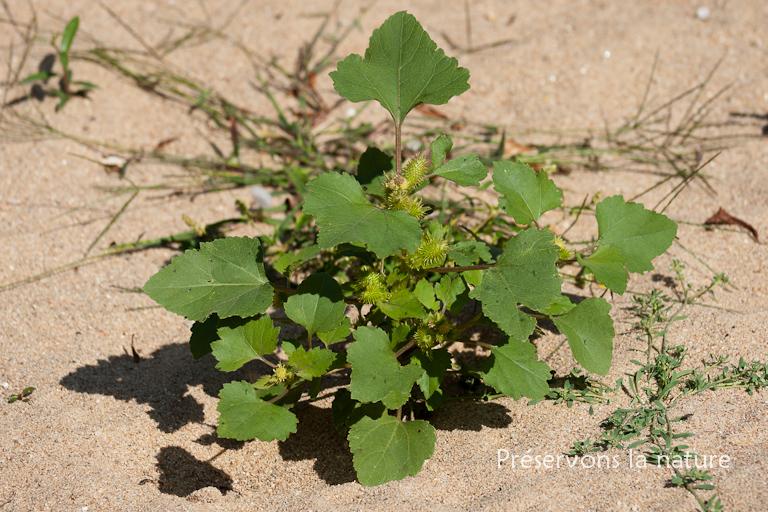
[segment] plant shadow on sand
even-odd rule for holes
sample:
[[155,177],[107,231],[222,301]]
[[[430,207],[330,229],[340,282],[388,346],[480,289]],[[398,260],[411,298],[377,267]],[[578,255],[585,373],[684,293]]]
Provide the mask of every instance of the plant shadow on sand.
[[[299,404],[293,409],[299,419],[297,431],[278,445],[281,457],[286,461],[315,460],[314,469],[318,476],[328,485],[336,485],[355,481],[357,477],[353,465],[352,455],[347,447],[347,441],[334,426],[331,411],[305,402]],[[470,400],[447,404],[432,416],[430,421],[437,430],[463,430],[480,431],[483,427],[498,428],[506,428],[511,422],[508,408],[496,403]]]
[[223,495],[232,490],[233,480],[228,474],[212,465],[210,462],[198,460],[183,448],[178,446],[168,446],[161,449],[157,456],[157,468],[160,474],[158,481],[158,488],[162,493],[185,497],[200,489],[208,487],[216,487]]
[[[60,384],[68,389],[82,393],[105,395],[128,402],[134,400],[140,404],[147,404],[150,408],[148,414],[163,432],[172,433],[191,423],[204,423],[204,406],[188,393],[190,387],[200,385],[207,394],[216,396],[224,383],[229,381],[231,376],[217,370],[213,358],[205,358],[196,362],[190,357],[188,343],[178,343],[164,346],[148,356],[137,361],[132,355],[126,354],[99,360],[96,364],[82,366],[61,379]],[[166,446],[161,449],[155,458],[159,476],[157,483],[160,492],[184,497],[202,488],[214,487],[225,493],[232,488],[232,478],[209,462],[198,460],[181,446]],[[214,431],[195,440],[198,444],[207,445],[217,444],[223,449],[240,449],[244,443],[232,440],[219,438]]]
[[204,406],[188,393],[190,387],[201,385],[206,394],[216,397],[224,382],[228,382],[233,377],[215,369],[215,360],[209,357],[195,362],[189,353],[188,343],[166,345],[136,363],[132,355],[126,354],[98,360],[96,364],[82,366],[61,379],[60,384],[68,389],[82,393],[106,395],[125,401],[135,401],[140,404],[147,404],[150,408],[149,415],[163,432],[170,433],[177,431],[189,423],[204,423]]
[[[177,343],[164,346],[137,362],[131,354],[117,355],[80,367],[62,378],[60,384],[66,388],[77,392],[110,396],[126,402],[134,400],[150,407],[148,414],[163,432],[172,433],[191,423],[205,423],[204,406],[188,393],[190,387],[201,385],[205,393],[211,396],[217,396],[224,383],[232,380],[232,375],[215,369],[216,361],[209,356],[195,362],[190,355],[188,343]],[[280,455],[285,461],[315,460],[314,469],[319,477],[330,486],[356,481],[356,476],[345,438],[334,427],[330,410],[303,401],[293,409],[300,418],[297,432],[278,444]],[[160,492],[184,497],[204,487],[215,487],[225,494],[232,486],[232,478],[209,462],[198,460],[181,446],[168,446],[161,449],[157,455],[158,485]],[[463,401],[448,404],[430,419],[437,429],[480,431],[484,425],[491,428],[506,428],[511,422],[507,407],[491,402]],[[214,431],[195,440],[199,444],[208,445],[215,444],[224,449],[240,449],[245,443],[221,438]],[[331,386],[342,383],[332,378]]]

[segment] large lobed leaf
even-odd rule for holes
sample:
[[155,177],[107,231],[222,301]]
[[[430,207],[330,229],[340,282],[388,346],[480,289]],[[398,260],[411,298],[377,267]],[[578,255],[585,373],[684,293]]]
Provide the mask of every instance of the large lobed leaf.
[[431,175],[440,176],[446,179],[453,181],[462,186],[479,186],[481,181],[486,177],[488,170],[486,166],[480,161],[478,156],[474,154],[468,154],[452,159],[446,163],[447,152],[452,148],[453,144],[451,139],[445,135],[441,135],[431,143],[432,168]]
[[416,295],[406,289],[395,291],[387,300],[378,302],[376,304],[381,311],[390,318],[397,320],[405,318],[417,318],[421,319],[426,316],[426,312]]
[[486,177],[488,170],[486,166],[481,162],[476,154],[465,154],[452,159],[431,172],[432,175],[437,176],[453,181],[458,184],[464,186],[479,186],[481,181]]
[[503,161],[494,163],[493,179],[495,190],[500,193],[499,204],[517,223],[525,225],[538,221],[543,213],[558,207],[562,204],[562,192],[543,171],[538,174],[527,164],[517,162]]
[[319,228],[318,245],[324,250],[342,243],[363,243],[380,258],[387,257],[402,249],[412,253],[421,242],[422,229],[418,220],[403,211],[388,210],[375,206],[369,202],[360,184],[350,175],[329,172],[321,175],[308,183],[310,191],[305,200],[304,212],[316,217]]
[[491,354],[486,360],[482,369],[483,381],[500,392],[517,400],[523,395],[533,400],[542,400],[549,391],[548,379],[550,378],[550,371],[546,363],[538,360],[535,348],[530,342],[511,339],[501,346],[492,347]]
[[331,365],[336,357],[336,354],[330,350],[316,347],[307,351],[302,347],[298,347],[290,356],[288,362],[298,376],[308,380],[316,378],[322,377]]
[[589,269],[594,275],[597,280],[615,293],[622,294],[626,291],[628,280],[628,273],[624,266],[627,261],[620,248],[606,245],[598,247],[593,254],[585,258],[576,253],[577,260],[583,266]]
[[626,260],[625,266],[629,272],[642,273],[653,269],[652,260],[666,251],[675,239],[678,224],[663,215],[646,209],[640,203],[626,202],[622,196],[617,195],[607,198],[597,205],[596,210],[599,237],[598,242],[601,246],[609,246],[619,249]]
[[265,273],[259,239],[233,237],[200,244],[200,250],[191,249],[173,259],[170,264],[151,277],[144,287],[144,291],[153,299],[168,310],[198,322],[206,320],[213,312],[223,319],[234,316],[249,317],[264,313],[272,303],[273,289]]
[[400,480],[408,476],[416,475],[421,469],[425,461],[433,455],[436,438],[434,427],[424,420],[404,422],[386,414],[378,419],[363,417],[350,428],[348,438],[350,449],[353,454],[353,464],[357,473],[359,482],[364,486],[375,486],[391,481]]
[[375,402],[380,401],[389,409],[395,409],[403,405],[410,397],[412,387],[418,378],[423,374],[423,369],[419,365],[412,363],[403,367],[398,361],[395,353],[390,347],[390,340],[382,329],[374,327],[360,327],[354,333],[355,341],[348,348],[347,359],[351,365],[350,390],[352,398],[364,402]]
[[587,298],[564,315],[552,319],[560,332],[566,335],[570,347],[575,358],[583,368],[588,371],[602,375],[607,374],[610,368],[612,357],[613,340],[615,333],[612,319],[609,314],[611,307],[605,299],[599,298]]
[[470,296],[482,302],[484,313],[509,335],[520,341],[527,340],[535,327],[535,320],[517,309],[517,304],[522,304],[532,309],[540,311],[546,310],[552,302],[560,297],[562,281],[558,275],[556,263],[559,257],[558,248],[553,242],[553,234],[547,230],[526,229],[508,242],[496,265],[486,271],[479,286],[472,291]]
[[285,408],[266,401],[262,399],[252,385],[245,381],[225,383],[219,395],[220,399],[217,409],[221,414],[217,432],[220,437],[241,440],[249,440],[255,438],[268,442],[276,439],[284,441],[291,433],[295,433],[298,419],[292,412]]
[[397,124],[401,124],[408,113],[416,106],[423,103],[436,105],[445,103],[451,98],[468,90],[469,71],[459,67],[456,59],[447,57],[412,15],[403,11],[390,16],[371,36],[364,58],[354,53],[338,63],[338,69],[330,74],[337,92],[352,102],[375,100],[388,110]]
[[276,348],[280,329],[274,326],[270,317],[265,315],[255,320],[251,320],[244,324],[233,327],[223,326],[218,329],[219,340],[211,344],[213,355],[219,362],[216,367],[223,371],[231,372],[238,369],[248,362],[272,353]]
[[326,273],[320,272],[309,276],[298,286],[297,293],[289,297],[284,306],[286,314],[290,319],[306,328],[310,337],[318,332],[327,332],[333,330],[343,322],[346,308],[341,287],[335,279]]

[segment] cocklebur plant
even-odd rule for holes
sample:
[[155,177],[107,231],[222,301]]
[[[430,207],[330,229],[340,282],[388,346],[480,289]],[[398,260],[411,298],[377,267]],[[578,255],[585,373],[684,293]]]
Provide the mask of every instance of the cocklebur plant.
[[[537,173],[527,165],[505,161],[494,163],[492,177],[501,208],[521,227],[501,248],[457,236],[450,224],[437,223],[417,193],[428,180],[448,180],[464,187],[478,187],[489,171],[475,154],[446,159],[453,142],[443,134],[431,143],[430,159],[421,156],[401,164],[401,127],[408,112],[421,103],[442,104],[469,89],[469,72],[438,48],[413,16],[399,11],[373,32],[365,57],[350,54],[331,75],[337,92],[352,102],[376,100],[391,114],[395,127],[395,160],[372,146],[363,154],[356,174],[327,172],[309,181],[302,212],[315,218],[317,243],[266,263],[260,238],[228,238],[206,243],[177,257],[148,281],[143,290],[167,309],[194,321],[189,347],[196,359],[212,352],[222,371],[234,371],[258,359],[272,368],[272,373],[255,380],[226,383],[220,393],[218,435],[238,439],[283,440],[296,431],[298,419],[291,409],[301,398],[316,399],[324,376],[338,372],[349,377],[349,384],[336,390],[332,408],[334,424],[346,434],[360,484],[372,486],[416,474],[435,449],[435,428],[419,414],[439,407],[445,398],[441,386],[447,374],[468,371],[505,396],[542,400],[549,392],[550,371],[529,340],[541,318],[549,318],[566,338],[577,362],[587,371],[605,375],[610,368],[614,330],[608,301],[591,297],[575,303],[562,293],[558,262],[572,255],[559,238],[540,223],[543,214],[562,205],[562,192],[545,173]],[[574,255],[577,263],[590,270],[597,280],[616,293],[625,292],[629,272],[641,273],[653,269],[651,260],[665,251],[677,234],[675,222],[615,195],[595,206],[599,233],[594,243]],[[456,364],[449,349],[455,343],[477,344],[489,352],[481,369]],[[303,328],[300,339],[288,339],[268,313],[271,308]],[[498,329],[498,341],[472,340],[464,332],[478,321]],[[324,261],[345,261],[353,264],[321,267],[329,271],[310,273],[296,286],[289,280],[303,266],[310,270],[321,255]],[[461,324],[459,314],[472,298],[481,305],[481,313]],[[269,278],[265,264],[283,275],[280,284]]]

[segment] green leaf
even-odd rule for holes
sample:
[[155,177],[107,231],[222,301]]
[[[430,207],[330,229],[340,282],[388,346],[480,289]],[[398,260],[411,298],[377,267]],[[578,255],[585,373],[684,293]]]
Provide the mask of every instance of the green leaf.
[[79,23],[79,17],[74,17],[69,21],[64,30],[61,44],[59,48],[59,57],[63,68],[68,69],[68,55],[73,41],[78,29]]
[[59,102],[55,108],[55,113],[61,110],[71,98],[71,96],[66,94],[61,91],[51,90],[48,94],[54,94],[60,98]]
[[436,437],[434,428],[427,421],[421,420],[404,422],[387,415],[377,419],[364,417],[350,428],[348,438],[350,449],[353,454],[353,464],[357,473],[359,482],[364,486],[373,486],[415,475],[420,471],[425,461],[433,455]]
[[577,259],[580,264],[592,271],[598,281],[614,292],[622,295],[626,290],[628,279],[628,273],[624,266],[627,262],[621,250],[617,247],[606,245],[602,245],[597,248],[593,254],[586,258],[582,258],[577,252],[576,255]]
[[453,145],[452,139],[446,135],[441,135],[431,143],[431,153],[432,167],[433,169],[441,167],[446,160],[446,155]]
[[414,294],[422,304],[427,308],[433,310],[439,309],[440,305],[437,300],[433,286],[425,279],[420,279],[417,283],[414,289]]
[[547,175],[545,172],[536,173],[529,165],[518,162],[501,161],[503,162],[494,162],[493,180],[495,190],[501,194],[499,201],[500,206],[520,224],[526,225],[538,221],[543,213],[558,207],[562,204],[562,192]]
[[461,274],[464,279],[465,279],[466,283],[474,287],[478,287],[482,281],[484,274],[483,270],[471,270],[469,271],[463,271]]
[[619,249],[627,261],[625,266],[628,271],[641,274],[654,268],[652,260],[666,251],[674,240],[677,230],[677,224],[663,215],[646,209],[639,203],[625,202],[622,196],[617,195],[605,199],[597,205],[596,210],[599,237],[598,242],[601,246],[611,246]]
[[602,375],[606,375],[610,368],[612,357],[613,340],[615,333],[612,319],[609,314],[611,307],[605,299],[599,298],[588,298],[581,302],[573,309],[564,315],[552,319],[560,332],[566,335],[573,354],[577,361],[585,370]]
[[150,297],[170,311],[194,321],[203,321],[214,312],[222,319],[234,316],[249,317],[264,313],[272,303],[273,290],[265,273],[261,247],[258,239],[233,237],[202,243],[199,250],[191,249],[173,259],[170,264],[154,275],[144,286],[144,290]]
[[420,366],[425,371],[422,375],[416,382],[420,388],[424,395],[425,399],[430,398],[439,388],[445,375],[446,370],[452,367],[452,358],[450,352],[443,348],[433,349],[430,354],[423,352],[417,352],[413,355],[411,360]]
[[404,249],[408,252],[414,252],[421,241],[422,230],[419,221],[404,211],[387,210],[373,205],[368,201],[360,184],[350,174],[325,173],[307,183],[312,192],[305,199],[304,212],[316,217],[319,228],[318,245],[323,249],[330,248],[342,243],[363,243],[381,259]]
[[345,316],[339,324],[329,331],[317,333],[318,338],[327,346],[340,342],[345,341],[349,335],[351,330],[351,322],[349,318]]
[[431,172],[431,175],[442,177],[463,186],[479,186],[481,181],[485,178],[488,172],[488,168],[481,162],[476,154],[465,154],[452,159]]
[[452,279],[448,275],[444,275],[435,285],[434,288],[436,296],[443,304],[446,309],[451,307],[451,306],[460,294],[465,291],[466,287],[463,280],[459,277]]
[[346,308],[341,287],[335,279],[326,273],[320,272],[309,276],[298,286],[297,293],[289,297],[284,306],[286,314],[290,319],[306,328],[310,337],[317,332],[328,332],[337,327],[343,320]]
[[500,392],[517,400],[522,396],[535,400],[543,399],[549,391],[548,379],[550,378],[550,369],[545,363],[538,360],[535,348],[530,342],[510,339],[503,345],[491,348],[491,354],[485,362],[482,369],[483,381]]
[[299,377],[309,380],[323,376],[330,366],[336,357],[335,353],[328,349],[318,348],[317,347],[307,351],[302,347],[298,347],[291,355],[288,362]]
[[220,362],[215,366],[220,370],[230,372],[237,370],[248,362],[272,353],[276,348],[280,329],[274,326],[270,317],[266,315],[255,320],[251,320],[244,324],[235,327],[223,326],[218,329],[219,340],[212,343],[211,346],[214,357]]
[[381,311],[388,316],[396,320],[407,318],[417,318],[421,319],[425,317],[426,313],[419,300],[413,293],[406,289],[402,289],[392,294],[390,298],[385,301],[375,303]]
[[193,356],[194,360],[198,360],[212,352],[211,344],[219,338],[217,331],[219,319],[216,314],[213,314],[203,322],[196,322],[191,326],[190,346],[190,350]]
[[474,241],[463,241],[455,244],[448,251],[449,255],[461,266],[465,266],[472,265],[479,260],[486,261],[491,261],[492,257],[486,243]]
[[305,263],[309,261],[314,260],[321,250],[317,245],[312,245],[301,249],[298,253],[288,252],[280,256],[275,262],[273,266],[280,274],[288,276]]
[[364,59],[359,55],[352,54],[338,64],[338,69],[330,74],[337,92],[352,102],[375,100],[388,110],[397,124],[401,125],[408,112],[418,105],[424,103],[436,105],[447,103],[450,98],[461,94],[469,89],[469,71],[459,67],[456,59],[447,57],[412,15],[403,11],[395,14],[386,20],[382,26],[373,32]]
[[255,438],[268,442],[277,439],[284,442],[291,433],[295,433],[298,420],[292,412],[285,408],[263,400],[254,389],[252,385],[245,381],[225,383],[219,395],[220,399],[217,409],[220,413],[219,424],[217,432],[220,437],[241,440],[249,440]]
[[365,416],[374,419],[379,418],[385,415],[388,410],[380,403],[372,403],[364,404],[352,399],[348,388],[339,388],[335,393],[331,409],[332,413],[332,420],[336,428],[346,434],[346,428],[356,423]]
[[357,170],[356,178],[367,194],[378,196],[382,196],[383,192],[382,185],[386,178],[385,174],[394,169],[394,159],[374,146],[369,146],[361,156]]
[[24,78],[20,83],[25,84],[37,81],[45,81],[49,79],[54,76],[58,76],[54,73],[49,71],[43,71],[30,75]]
[[395,409],[401,406],[408,400],[413,385],[421,375],[423,371],[418,365],[410,364],[404,367],[399,363],[394,352],[390,347],[389,339],[382,329],[367,326],[358,328],[354,334],[355,341],[349,346],[347,358],[352,368],[350,379],[350,390],[352,398],[364,402],[374,402],[381,401],[389,409]]
[[563,295],[557,299],[553,300],[549,307],[541,312],[549,316],[560,315],[564,314],[573,309],[576,305],[572,303],[570,299],[567,296]]
[[517,303],[538,311],[545,311],[552,302],[560,297],[562,281],[558,275],[556,263],[559,257],[558,248],[553,242],[553,234],[547,230],[526,229],[510,240],[494,267],[486,270],[480,285],[470,293],[470,297],[480,300],[485,314],[505,332],[517,340],[522,341],[528,338],[535,327],[535,321],[517,309]]
[[80,94],[88,91],[98,87],[98,86],[92,83],[81,81],[73,81],[72,84],[82,86],[80,87],[84,87],[78,91],[77,91],[73,94]]

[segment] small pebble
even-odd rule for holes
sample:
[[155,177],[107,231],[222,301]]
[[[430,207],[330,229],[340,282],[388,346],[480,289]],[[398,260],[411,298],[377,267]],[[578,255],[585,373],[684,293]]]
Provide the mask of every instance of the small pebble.
[[709,8],[705,7],[701,7],[696,10],[696,16],[699,20],[703,20],[704,21],[709,19],[710,17],[710,12]]
[[346,116],[349,118],[353,117],[356,113],[356,109],[351,107],[346,111]]

